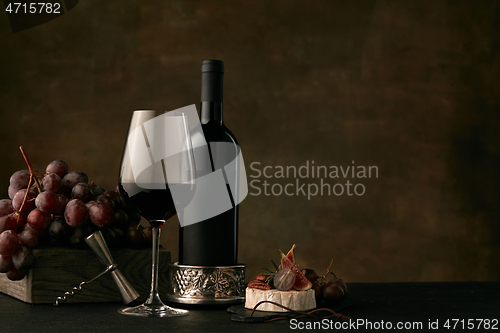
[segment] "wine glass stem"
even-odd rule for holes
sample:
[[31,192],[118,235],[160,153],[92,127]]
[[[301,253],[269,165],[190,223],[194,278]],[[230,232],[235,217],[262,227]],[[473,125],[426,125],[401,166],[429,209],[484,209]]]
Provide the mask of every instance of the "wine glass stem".
[[158,227],[153,227],[152,230],[152,269],[151,288],[150,295],[148,299],[144,304],[153,305],[163,305],[163,304],[159,296],[158,289],[158,276],[159,254],[159,249],[160,241],[159,243],[161,229]]

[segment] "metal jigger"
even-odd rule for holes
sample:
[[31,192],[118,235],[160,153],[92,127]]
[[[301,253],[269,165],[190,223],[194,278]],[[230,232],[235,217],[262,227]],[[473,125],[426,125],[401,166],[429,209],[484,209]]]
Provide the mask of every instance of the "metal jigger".
[[118,288],[123,300],[124,304],[128,304],[135,300],[140,296],[118,268],[112,257],[107,245],[101,232],[100,231],[96,231],[85,239],[85,241],[88,245],[95,253],[103,264],[107,267],[107,271],[110,271],[113,278]]

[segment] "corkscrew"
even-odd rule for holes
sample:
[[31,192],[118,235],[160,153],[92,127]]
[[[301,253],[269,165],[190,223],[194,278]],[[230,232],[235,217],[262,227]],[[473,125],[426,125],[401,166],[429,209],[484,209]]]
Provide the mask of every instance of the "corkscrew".
[[109,250],[102,234],[100,231],[96,231],[85,239],[85,241],[98,257],[103,264],[106,265],[106,269],[102,272],[90,280],[81,282],[77,287],[73,287],[70,292],[65,292],[63,297],[57,297],[54,305],[58,306],[60,301],[66,301],[68,297],[73,297],[76,291],[81,292],[84,285],[91,283],[110,271],[120,293],[124,304],[128,304],[135,300],[140,296],[130,283],[126,279],[122,272],[118,269],[118,265],[114,261]]

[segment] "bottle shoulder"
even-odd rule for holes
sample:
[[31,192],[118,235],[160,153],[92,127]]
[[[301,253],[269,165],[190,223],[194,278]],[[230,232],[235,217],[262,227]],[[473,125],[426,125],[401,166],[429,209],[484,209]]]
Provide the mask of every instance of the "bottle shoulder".
[[208,122],[210,123],[202,124],[202,128],[205,136],[205,139],[209,142],[231,142],[235,144],[238,144],[237,140],[233,133],[223,124],[212,122]]
[[224,130],[224,132],[231,141],[232,142],[236,144],[238,144],[238,142],[236,138],[232,132],[223,124]]

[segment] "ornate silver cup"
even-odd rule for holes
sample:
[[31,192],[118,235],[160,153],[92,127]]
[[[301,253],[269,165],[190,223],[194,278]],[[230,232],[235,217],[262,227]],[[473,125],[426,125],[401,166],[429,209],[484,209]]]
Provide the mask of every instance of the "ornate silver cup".
[[240,303],[245,300],[245,265],[241,264],[232,266],[200,266],[180,265],[177,263],[169,264],[168,277],[170,283],[167,298],[169,301],[186,304],[229,304]]

